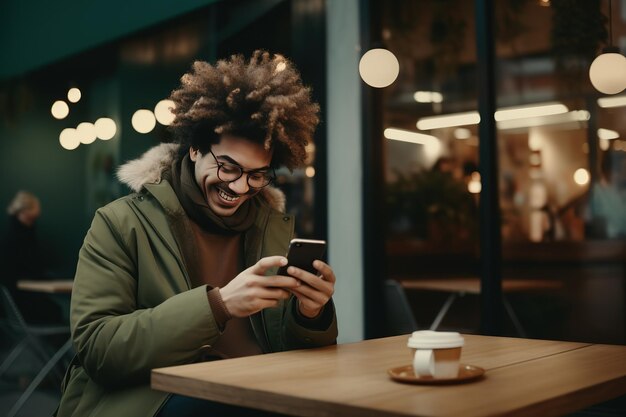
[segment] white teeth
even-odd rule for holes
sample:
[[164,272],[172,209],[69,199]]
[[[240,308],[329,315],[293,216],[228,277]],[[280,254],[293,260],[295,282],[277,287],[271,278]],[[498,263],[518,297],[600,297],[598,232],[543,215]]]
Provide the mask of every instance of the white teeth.
[[222,191],[223,190],[218,189],[218,192],[219,196],[225,200],[230,201],[235,201],[239,199],[241,197],[233,197],[229,195]]

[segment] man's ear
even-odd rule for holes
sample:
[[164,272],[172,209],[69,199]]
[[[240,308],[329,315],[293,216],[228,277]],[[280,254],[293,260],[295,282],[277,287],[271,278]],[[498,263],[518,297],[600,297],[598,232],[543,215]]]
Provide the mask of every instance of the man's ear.
[[190,147],[189,150],[190,159],[194,162],[196,162],[197,161],[199,152],[198,149],[194,149],[193,147]]

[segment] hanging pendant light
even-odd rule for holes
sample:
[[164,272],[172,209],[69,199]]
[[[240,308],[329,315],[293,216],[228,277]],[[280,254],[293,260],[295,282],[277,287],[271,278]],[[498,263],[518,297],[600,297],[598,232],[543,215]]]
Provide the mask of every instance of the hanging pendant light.
[[589,70],[589,75],[592,85],[600,92],[606,94],[616,94],[626,89],[626,57],[620,53],[619,48],[613,46],[612,39],[612,0],[609,0],[609,46],[603,48],[602,52],[592,63]]

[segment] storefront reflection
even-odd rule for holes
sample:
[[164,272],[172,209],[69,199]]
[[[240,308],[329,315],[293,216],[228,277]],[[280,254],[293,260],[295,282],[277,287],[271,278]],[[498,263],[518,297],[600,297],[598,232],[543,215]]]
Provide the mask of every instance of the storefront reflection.
[[[497,139],[504,278],[561,280],[564,289],[552,297],[531,296],[514,300],[534,325],[528,332],[544,337],[617,343],[626,343],[624,287],[626,280],[626,106],[606,107],[588,80],[588,66],[603,43],[602,28],[606,5],[601,2],[583,2],[577,11],[530,2],[496,2],[497,38],[494,42],[497,60]],[[386,249],[387,278],[414,280],[479,275],[478,208],[480,192],[478,119],[474,116],[478,100],[474,26],[461,23],[474,21],[472,2],[458,2],[443,15],[440,2],[428,1],[410,6],[388,2],[383,8],[382,22],[384,43],[400,60],[400,78],[383,95],[383,129],[398,129],[428,135],[439,143],[436,152],[424,145],[385,139]],[[598,31],[574,38],[561,32],[575,23]],[[437,303],[423,298],[412,300],[418,314],[428,314]],[[614,27],[616,37],[626,35],[626,22],[623,17]],[[461,316],[478,316],[479,307],[469,302]],[[461,325],[452,318],[449,327]],[[613,12],[622,17],[625,11]]]

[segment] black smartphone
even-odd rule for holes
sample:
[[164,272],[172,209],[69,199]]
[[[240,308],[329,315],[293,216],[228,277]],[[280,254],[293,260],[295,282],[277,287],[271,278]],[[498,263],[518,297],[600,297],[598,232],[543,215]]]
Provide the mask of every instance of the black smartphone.
[[316,260],[323,260],[323,256],[326,248],[326,241],[322,240],[300,239],[291,239],[288,251],[286,256],[288,260],[288,265],[281,267],[276,274],[281,275],[287,275],[287,268],[290,266],[294,266],[317,275],[318,273],[312,264]]

